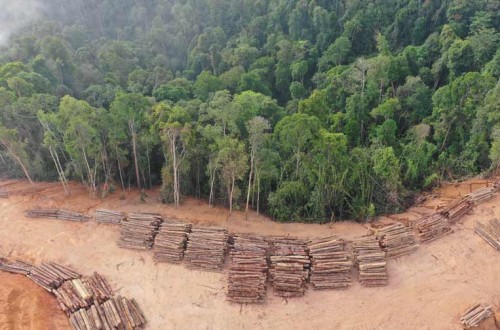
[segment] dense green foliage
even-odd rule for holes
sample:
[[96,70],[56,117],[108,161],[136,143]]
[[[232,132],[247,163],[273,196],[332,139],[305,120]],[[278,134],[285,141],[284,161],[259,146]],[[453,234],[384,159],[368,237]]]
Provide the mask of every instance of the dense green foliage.
[[232,208],[253,208],[281,221],[326,221],[349,217],[363,220],[378,213],[397,211],[406,206],[414,192],[433,186],[438,180],[474,174],[500,166],[500,3],[496,0],[388,0],[384,1],[326,0],[81,0],[65,1],[45,0],[50,9],[42,18],[16,34],[0,53],[0,176],[26,176],[35,180],[60,180],[79,179],[96,196],[113,184],[122,190],[129,186],[149,187],[161,183],[164,202],[180,204],[183,196],[196,196]]

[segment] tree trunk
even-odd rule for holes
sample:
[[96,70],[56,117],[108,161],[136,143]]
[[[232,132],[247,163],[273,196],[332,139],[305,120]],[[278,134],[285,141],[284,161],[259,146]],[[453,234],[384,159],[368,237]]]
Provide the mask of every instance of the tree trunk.
[[52,148],[50,145],[49,150],[50,154],[53,160],[56,167],[57,173],[58,171],[59,178],[67,195],[71,194],[70,193],[67,185],[67,181],[58,156],[57,151]]
[[233,193],[234,191],[235,179],[233,175],[231,182],[231,184],[229,198],[230,214],[232,213],[233,197]]
[[31,185],[33,185],[33,182],[26,167],[19,156],[5,143],[2,143],[6,148],[12,156],[18,163],[21,167],[26,177]]
[[254,152],[252,149],[250,159],[250,169],[248,181],[247,194],[246,203],[245,214],[247,220],[248,218],[249,202],[250,198],[250,194],[252,183],[252,179],[254,163]]
[[137,183],[138,188],[141,189],[140,174],[139,168],[138,166],[137,151],[136,138],[136,134],[135,130],[134,123],[132,120],[130,123],[129,121],[129,129],[132,137],[132,141],[133,153],[135,170]]

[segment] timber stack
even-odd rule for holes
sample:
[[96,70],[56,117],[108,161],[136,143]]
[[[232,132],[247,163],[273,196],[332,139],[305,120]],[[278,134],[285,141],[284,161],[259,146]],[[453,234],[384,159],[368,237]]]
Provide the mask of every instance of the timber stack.
[[159,227],[163,220],[159,214],[151,213],[130,213],[128,217],[121,222],[121,236],[118,243],[118,246],[123,248],[139,250],[148,250],[152,248],[156,234],[157,234]]
[[26,210],[25,215],[30,218],[45,218],[63,220],[79,222],[86,221],[90,219],[90,217],[79,213],[66,210],[52,209],[34,209],[32,210]]
[[80,309],[70,314],[70,323],[74,330],[88,330],[101,329],[105,330],[112,329],[141,329],[146,322],[144,315],[134,299],[128,299],[120,296],[116,298],[112,298],[101,304],[97,303],[85,308]]
[[43,288],[50,292],[54,289],[58,288],[62,285],[64,281],[67,281],[80,278],[81,275],[68,268],[52,262],[42,263],[41,265],[32,267],[29,274],[27,276],[36,283]]
[[459,220],[470,211],[473,205],[469,197],[463,197],[456,200],[447,205],[444,209],[439,212],[442,215],[448,219],[451,224],[455,223]]
[[425,243],[430,242],[446,235],[452,232],[451,226],[445,217],[438,213],[434,213],[430,215],[425,216],[418,221],[416,226],[417,230],[417,235],[421,242]]
[[345,248],[345,241],[336,235],[310,241],[308,244],[309,250],[309,254],[311,258],[311,272],[310,281],[315,289],[319,290],[328,289],[338,289],[347,288],[352,284],[351,279],[351,271],[353,264],[349,254]]
[[484,320],[493,316],[493,312],[491,306],[487,304],[476,304],[465,311],[463,315],[460,320],[465,329],[473,328],[478,326]]
[[491,219],[487,224],[483,224],[479,222],[476,222],[475,227],[475,233],[479,235],[482,238],[490,245],[497,250],[500,251],[500,219]]
[[497,190],[496,186],[493,186],[489,187],[485,187],[477,190],[465,196],[471,200],[471,202],[475,205],[477,205],[481,203],[485,202],[493,197],[494,194]]
[[99,209],[95,211],[95,218],[96,222],[102,223],[115,224],[119,224],[125,219],[125,215],[121,212],[113,211],[111,210]]
[[156,262],[165,262],[178,263],[182,261],[186,247],[187,238],[192,226],[190,224],[178,222],[163,222],[160,227],[157,235],[156,235],[154,244],[155,252],[153,257]]
[[30,272],[33,266],[29,264],[25,263],[21,261],[10,262],[6,260],[0,259],[0,270],[5,271],[16,274],[28,275]]
[[222,228],[213,227],[209,228],[192,228],[191,232],[188,235],[187,247],[184,256],[186,262],[189,268],[205,270],[222,270],[224,263],[224,257],[227,249],[228,237],[227,229]]
[[379,241],[379,243],[382,248],[386,253],[387,258],[394,258],[410,254],[416,251],[418,247],[417,239],[410,228],[401,223],[398,223],[383,227],[376,232],[376,237]]
[[353,249],[359,273],[359,282],[363,285],[368,287],[379,286],[384,286],[388,284],[388,278],[386,256],[386,252],[380,247],[378,239],[374,235],[366,236],[353,240]]
[[310,261],[307,249],[307,244],[302,240],[294,238],[284,237],[276,237],[271,240],[270,262],[271,260],[270,271],[270,280],[277,295],[286,298],[303,296],[307,288],[307,280],[309,276]]
[[232,238],[232,247],[229,254],[231,258],[228,277],[228,287],[227,300],[236,303],[263,303],[266,299],[266,287],[268,268],[267,258],[269,251],[269,243],[265,237],[249,235],[234,235]]

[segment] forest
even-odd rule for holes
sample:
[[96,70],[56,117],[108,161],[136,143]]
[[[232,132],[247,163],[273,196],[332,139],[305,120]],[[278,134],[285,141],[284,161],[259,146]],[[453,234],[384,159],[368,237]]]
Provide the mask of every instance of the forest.
[[200,198],[233,210],[255,210],[280,221],[324,222],[350,218],[362,222],[378,214],[399,211],[411,204],[417,192],[430,189],[443,180],[453,180],[496,170],[500,163],[500,2],[496,0],[76,0],[40,0],[38,16],[12,33],[8,41],[0,45],[0,178],[25,178],[31,181],[58,181],[69,194],[68,180],[80,180],[95,198],[134,187],[145,189],[161,185],[161,201],[179,206],[186,197]]

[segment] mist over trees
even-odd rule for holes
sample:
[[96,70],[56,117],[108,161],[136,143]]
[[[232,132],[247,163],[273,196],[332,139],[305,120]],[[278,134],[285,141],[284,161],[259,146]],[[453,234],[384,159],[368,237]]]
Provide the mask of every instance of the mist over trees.
[[206,199],[210,204],[248,211],[252,209],[282,221],[324,222],[344,218],[363,220],[376,214],[401,210],[411,202],[414,193],[431,187],[442,179],[453,179],[497,169],[500,164],[500,4],[497,0],[443,1],[391,0],[387,1],[259,0],[76,0],[70,1],[44,0],[30,2],[25,7],[12,5],[3,13],[0,40],[0,177],[24,177],[31,181],[59,180],[70,194],[67,180],[79,180],[87,186],[92,196],[99,197],[113,189],[148,188],[160,184],[163,202],[179,205],[186,196]]

